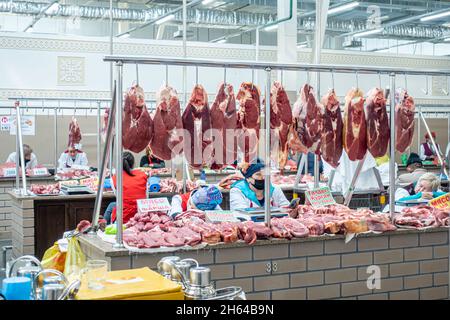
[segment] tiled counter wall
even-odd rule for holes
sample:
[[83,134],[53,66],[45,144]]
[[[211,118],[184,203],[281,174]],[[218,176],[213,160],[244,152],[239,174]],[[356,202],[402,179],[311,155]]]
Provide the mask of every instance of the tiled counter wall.
[[[345,244],[344,239],[316,240],[308,239],[290,242],[282,241],[278,244],[273,244],[181,252],[174,253],[182,258],[191,257],[198,260],[200,264],[209,265],[212,270],[212,276],[217,288],[234,285],[243,287],[247,294],[248,299],[423,299],[447,299],[449,295],[448,229],[436,229],[426,232],[399,232],[383,235],[358,237]],[[172,253],[150,255],[134,254],[125,256],[107,257],[112,270],[149,266],[155,269],[158,260]],[[381,271],[381,288],[372,290],[367,288],[367,268],[371,265],[378,265]],[[91,258],[105,258],[102,251],[82,244],[83,251]]]
[[[3,178],[0,182],[0,240],[12,240],[11,223],[12,216],[11,198],[8,194],[8,192],[15,188],[16,183],[15,179],[9,179],[3,180]],[[54,178],[43,179],[41,178],[32,183],[46,184],[55,183]],[[27,180],[27,185],[31,182]]]

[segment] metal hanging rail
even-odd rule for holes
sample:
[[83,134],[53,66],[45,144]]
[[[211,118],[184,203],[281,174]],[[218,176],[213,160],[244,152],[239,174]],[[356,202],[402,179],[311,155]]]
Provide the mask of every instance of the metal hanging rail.
[[[316,72],[352,73],[365,74],[388,74],[390,79],[390,88],[395,91],[395,80],[396,74],[419,75],[429,75],[450,76],[450,70],[441,70],[429,69],[419,70],[404,68],[353,66],[314,64],[301,64],[297,63],[285,64],[266,62],[240,61],[229,61],[177,58],[108,55],[104,57],[104,62],[115,62],[117,82],[117,105],[122,111],[122,98],[123,68],[124,64],[170,65],[221,68],[250,69],[264,70],[266,75],[266,90],[269,94],[266,97],[266,106],[265,111],[266,123],[270,123],[270,106],[267,102],[270,95],[270,74],[272,70],[282,70]],[[119,248],[123,247],[122,213],[122,157],[121,124],[121,112],[117,112],[116,117],[115,133],[116,137],[116,148],[117,192],[117,218],[118,224],[117,228],[116,247]],[[390,213],[392,218],[395,211],[395,111],[395,94],[390,94],[390,114],[394,116],[390,120],[391,130],[390,151]],[[265,223],[270,227],[270,201],[266,191],[265,198]],[[270,143],[270,134],[265,135],[266,150]],[[266,165],[270,168],[270,154],[266,154]],[[265,186],[270,185],[270,174],[267,174]]]

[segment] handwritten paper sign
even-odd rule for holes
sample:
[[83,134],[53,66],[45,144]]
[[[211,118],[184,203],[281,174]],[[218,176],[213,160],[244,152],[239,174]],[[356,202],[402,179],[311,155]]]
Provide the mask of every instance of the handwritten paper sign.
[[46,168],[33,168],[32,171],[33,176],[45,176],[49,175],[48,169]]
[[6,177],[15,177],[16,175],[16,168],[14,167],[10,168],[4,168],[3,171],[4,172],[3,176]]
[[96,191],[98,187],[98,183],[99,183],[98,177],[90,177],[92,178],[81,179],[80,181],[80,185],[86,186],[90,188],[91,190]]
[[331,194],[329,187],[324,187],[316,189],[305,191],[306,196],[310,203],[313,207],[320,207],[334,204],[336,203],[332,195]]
[[236,218],[233,211],[217,210],[210,210],[212,211],[206,210],[208,211],[205,211],[206,218],[211,222],[239,222],[239,219]]
[[141,213],[156,211],[168,211],[172,208],[167,198],[151,198],[149,199],[145,199],[137,200],[138,211]]
[[438,209],[450,210],[450,193],[448,193],[436,198],[429,201],[429,205]]
[[67,181],[59,182],[59,184],[60,190],[62,186],[72,186],[79,185],[79,181],[77,180],[65,180]]

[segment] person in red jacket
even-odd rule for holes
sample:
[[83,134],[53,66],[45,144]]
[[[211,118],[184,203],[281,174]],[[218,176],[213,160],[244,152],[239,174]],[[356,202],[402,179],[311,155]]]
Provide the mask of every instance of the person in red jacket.
[[[123,195],[123,223],[127,223],[137,212],[137,200],[147,198],[146,192],[148,176],[148,174],[140,170],[133,170],[135,160],[133,155],[129,152],[124,152],[123,155]],[[109,205],[105,212],[104,218],[108,224],[113,223],[116,219],[116,203],[114,202],[109,204]],[[116,177],[115,174],[112,178],[115,187],[116,185]]]

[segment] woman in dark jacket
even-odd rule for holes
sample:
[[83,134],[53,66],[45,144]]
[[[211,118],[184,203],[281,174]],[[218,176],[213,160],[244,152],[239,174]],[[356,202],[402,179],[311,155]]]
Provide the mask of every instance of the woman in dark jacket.
[[141,158],[140,163],[140,167],[144,167],[161,168],[165,168],[165,162],[162,160],[155,157],[151,152],[151,150],[149,146],[146,147],[145,155]]

